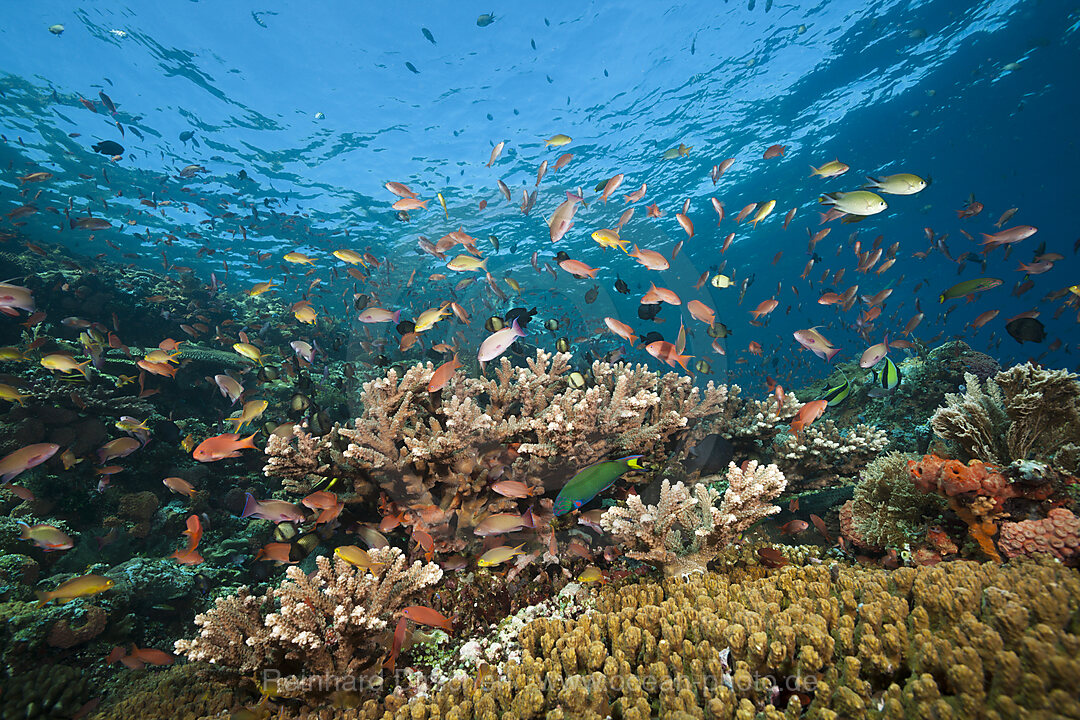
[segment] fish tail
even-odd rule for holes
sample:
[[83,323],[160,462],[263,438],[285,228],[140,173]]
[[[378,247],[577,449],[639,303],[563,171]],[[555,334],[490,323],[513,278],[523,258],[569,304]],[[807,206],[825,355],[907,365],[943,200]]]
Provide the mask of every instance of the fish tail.
[[811,177],[822,174],[821,173],[821,171],[817,168],[811,165],[810,167],[812,171],[810,178]]
[[687,361],[693,358],[693,356],[685,355],[678,355],[678,353],[675,357],[676,361],[680,364],[685,371],[689,372],[687,365]]
[[36,591],[35,595],[38,601],[35,607],[39,609],[48,603],[52,599],[49,593],[40,591]]
[[258,433],[254,433],[249,436],[241,440],[239,447],[243,448],[252,449],[257,449],[254,443],[254,439],[257,434]]
[[839,347],[834,347],[828,350],[824,350],[824,355],[827,361],[831,361],[836,354],[838,354],[841,348]]
[[241,517],[248,517],[259,511],[259,504],[258,502],[251,493],[245,493],[245,505],[241,515]]

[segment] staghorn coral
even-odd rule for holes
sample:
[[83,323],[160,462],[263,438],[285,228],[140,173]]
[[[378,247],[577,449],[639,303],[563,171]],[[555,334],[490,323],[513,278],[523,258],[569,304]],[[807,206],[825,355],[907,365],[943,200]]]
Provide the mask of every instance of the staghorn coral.
[[777,465],[782,469],[792,490],[803,490],[834,486],[846,482],[853,477],[886,447],[889,441],[884,431],[865,424],[857,425],[842,433],[831,419],[804,429],[798,437],[793,433],[786,435],[783,440],[776,443],[773,450]]
[[[902,548],[925,534],[927,520],[938,516],[945,505],[940,495],[920,491],[912,482],[908,462],[918,457],[911,454],[892,452],[875,459],[863,469],[855,486],[852,500],[846,505],[851,524],[845,536],[859,546],[881,548]],[[843,526],[844,514],[842,510],[841,520]]]
[[1041,552],[1051,554],[1061,560],[1069,560],[1080,556],[1080,519],[1066,508],[1054,508],[1047,513],[1047,517],[1040,520],[1027,520],[1015,523],[1009,522],[1002,524],[999,543],[1002,553],[1009,558]]
[[395,720],[438,717],[464,720],[505,717],[645,720],[649,718],[799,718],[873,717],[894,720],[910,717],[1076,717],[1080,711],[1075,689],[1080,680],[1080,635],[1080,576],[1056,563],[1026,561],[1012,567],[959,562],[891,571],[820,566],[788,567],[762,575],[760,568],[604,588],[597,596],[596,611],[573,620],[539,618],[519,631],[521,658],[500,664],[486,682],[457,677],[431,693],[410,699],[391,695],[380,709],[370,705],[332,717]]
[[603,513],[600,522],[604,530],[612,534],[620,545],[633,548],[627,556],[657,564],[669,575],[703,572],[711,559],[757,521],[781,510],[770,502],[784,490],[785,478],[775,465],[760,468],[756,461],[750,461],[743,470],[731,462],[726,477],[728,485],[719,508],[715,504],[721,493],[704,482],[689,488],[680,482],[672,487],[667,479],[663,479],[658,505],[645,505],[637,495],[628,498],[626,507],[612,507]]
[[305,687],[312,687],[312,677],[355,677],[378,661],[387,648],[386,636],[395,614],[414,593],[439,581],[443,573],[436,564],[416,562],[408,566],[404,554],[394,547],[371,549],[368,553],[374,562],[387,564],[379,575],[370,575],[338,558],[316,557],[317,570],[309,577],[294,565],[287,568],[284,582],[261,596],[252,596],[247,588],[240,588],[236,595],[220,597],[209,612],[196,616],[195,623],[202,629],[196,639],[176,641],[175,649],[193,660],[211,662],[243,673],[272,669],[283,674],[278,690],[283,694],[302,694]]
[[1046,370],[1027,363],[1000,373],[982,383],[973,374],[965,373],[965,393],[946,395],[946,404],[934,413],[931,424],[936,434],[948,442],[961,460],[977,459],[994,464],[1008,464],[1015,460],[1036,459],[1053,461],[1059,450],[1066,450],[1062,470],[1071,471],[1071,452],[1065,447],[1080,441],[1080,384],[1076,380],[1077,376],[1064,370]]

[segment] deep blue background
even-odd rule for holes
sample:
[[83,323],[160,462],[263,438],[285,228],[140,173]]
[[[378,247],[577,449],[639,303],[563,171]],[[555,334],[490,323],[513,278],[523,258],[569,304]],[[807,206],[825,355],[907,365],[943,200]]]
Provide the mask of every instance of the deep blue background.
[[[1051,366],[1076,366],[1077,310],[1043,297],[1080,281],[1075,257],[1079,97],[1078,4],[1056,0],[999,2],[774,2],[678,3],[585,3],[577,1],[541,4],[296,2],[259,5],[242,2],[10,3],[0,30],[1,210],[24,203],[16,176],[39,169],[55,173],[36,203],[102,215],[123,228],[96,234],[57,231],[59,216],[41,211],[19,230],[30,239],[121,259],[100,241],[106,236],[148,268],[162,268],[159,240],[168,232],[181,239],[167,250],[169,263],[192,267],[205,282],[228,261],[230,290],[282,276],[279,255],[298,248],[319,259],[317,274],[328,281],[316,304],[338,313],[352,280],[329,282],[333,248],[350,247],[393,259],[395,268],[378,299],[410,317],[448,297],[450,281],[398,291],[415,268],[419,279],[444,268],[414,251],[419,234],[434,240],[460,225],[489,249],[488,234],[498,235],[503,249],[488,261],[493,277],[513,276],[542,315],[563,318],[571,336],[600,332],[605,314],[674,339],[679,312],[665,307],[660,326],[636,320],[636,302],[650,281],[707,302],[733,330],[726,360],[711,352],[702,326],[683,313],[694,334],[687,350],[744,383],[765,371],[789,381],[793,373],[821,374],[823,364],[793,343],[792,330],[820,324],[848,358],[860,354],[866,342],[845,327],[857,317],[815,304],[819,293],[857,284],[868,295],[892,283],[896,289],[869,335],[873,341],[904,326],[918,296],[927,315],[917,336],[963,335],[976,347],[1013,362],[1041,353],[1057,337],[1064,345],[1043,360]],[[959,229],[978,237],[1009,207],[1021,208],[1012,221],[1040,228],[1007,258],[997,249],[985,274],[1006,282],[942,319],[937,295],[955,282],[983,274],[970,262],[962,274],[938,252],[917,260],[911,253],[928,249],[923,227],[945,234],[954,256],[978,248]],[[888,197],[889,210],[856,226],[837,225],[817,249],[824,261],[803,281],[807,229],[819,230],[816,198],[823,191],[856,189],[864,176],[903,171],[932,178],[932,185],[916,197]],[[669,271],[657,274],[593,243],[588,233],[615,224],[628,194],[644,181],[650,189],[622,236],[666,254],[684,234],[673,217],[687,197],[697,232]],[[600,269],[600,300],[584,305],[588,281],[534,274],[528,258],[535,249],[548,261],[558,248]],[[856,276],[849,235],[856,228],[865,247],[878,235],[902,245],[895,267],[883,275]],[[693,291],[692,284],[702,272],[719,264],[718,242],[735,230],[726,271],[756,278],[740,308],[736,289]],[[543,219],[578,185],[589,201],[570,233],[553,251]],[[1039,307],[1050,337],[1042,346],[1020,346],[1003,332],[1007,316]],[[1020,300],[1009,295],[1039,243],[1065,257]],[[406,181],[433,203],[406,225],[394,218],[386,180]],[[526,219],[517,209],[521,188],[533,189],[537,165],[566,151],[576,156],[567,168],[543,179],[536,207]],[[776,198],[778,210],[755,231],[730,219],[745,204]],[[507,308],[476,284],[459,296],[477,317]],[[611,204],[594,204],[593,185],[619,171],[627,178]],[[748,326],[748,311],[774,294],[781,303],[765,329]],[[831,181],[808,177],[809,169],[836,157],[852,166],[849,174]],[[144,135],[122,137],[97,98],[101,88],[118,104],[120,122]],[[117,164],[88,148],[102,139],[119,140],[128,150]],[[980,216],[960,222],[955,215],[971,193],[987,207]],[[764,345],[765,357],[725,368],[753,339]],[[1003,312],[974,336],[965,324],[992,307]],[[847,270],[840,288],[818,286],[822,268]],[[737,161],[714,189],[708,169],[728,156]],[[661,152],[682,142],[694,148],[688,157],[662,162]],[[176,203],[158,214],[139,204],[139,194]],[[709,196],[724,200],[730,217],[718,229]],[[558,132],[574,137],[567,148],[545,149],[543,140]],[[175,174],[189,162],[204,165],[209,172],[187,180]],[[776,142],[790,146],[784,158],[762,160],[763,149]],[[485,167],[492,145],[504,139],[507,149],[493,168]],[[611,287],[617,274],[631,283],[635,294],[619,297]],[[656,201],[667,214],[659,220],[646,219],[644,206]],[[500,177],[515,191],[509,206],[495,186]],[[781,230],[783,215],[792,205],[800,208],[788,231]],[[451,208],[446,223],[434,197],[441,190]],[[272,252],[275,260],[257,266],[251,252]],[[294,275],[287,289],[295,296],[308,284]],[[497,19],[481,29],[475,19],[488,11]],[[212,258],[195,256],[203,245],[218,250]],[[46,30],[54,22],[67,27],[59,38]],[[96,115],[78,97],[96,101]],[[475,322],[468,341],[482,338]],[[233,233],[244,225],[248,244]]]

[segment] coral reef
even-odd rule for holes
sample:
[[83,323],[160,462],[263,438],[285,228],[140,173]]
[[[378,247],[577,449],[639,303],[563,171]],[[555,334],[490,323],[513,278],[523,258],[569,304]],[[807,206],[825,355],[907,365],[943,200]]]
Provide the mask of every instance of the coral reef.
[[843,528],[845,514],[849,515],[851,523],[843,534],[857,546],[881,548],[902,548],[909,543],[913,543],[925,534],[927,521],[938,516],[945,505],[940,495],[920,491],[912,481],[908,465],[916,456],[909,454],[890,452],[872,461],[861,473],[855,486],[853,498],[841,512],[841,523]]
[[1047,513],[1047,517],[1040,520],[1027,520],[1019,522],[1007,522],[1002,524],[999,545],[1003,554],[1009,558],[1037,553],[1049,553],[1062,560],[1068,560],[1080,555],[1080,519],[1066,508],[1054,508]]
[[842,432],[833,420],[827,420],[805,429],[797,436],[793,433],[788,434],[773,447],[775,461],[788,479],[789,491],[798,491],[838,485],[850,480],[890,443],[884,431],[865,424],[859,424]]
[[408,566],[404,555],[398,548],[388,547],[369,551],[373,563],[386,563],[378,575],[369,574],[339,558],[316,557],[317,571],[311,576],[291,565],[282,584],[258,597],[242,586],[235,595],[219,597],[212,610],[196,617],[196,623],[202,629],[196,639],[176,641],[176,650],[193,660],[209,662],[244,673],[272,669],[281,673],[278,693],[304,695],[310,687],[323,688],[317,677],[354,677],[373,667],[389,647],[388,631],[397,611],[418,591],[439,581],[443,572],[437,565],[416,562]]
[[664,459],[677,433],[699,437],[701,420],[721,413],[728,396],[727,387],[709,385],[702,391],[685,375],[654,373],[642,365],[593,363],[590,384],[582,389],[570,386],[570,354],[538,351],[525,368],[515,367],[504,357],[493,378],[454,376],[440,396],[428,393],[427,386],[434,368],[431,363],[414,365],[400,374],[393,368],[385,376],[365,383],[359,400],[364,411],[351,428],[335,427],[334,434],[349,441],[342,455],[346,465],[377,484],[391,501],[384,506],[386,514],[402,513],[401,523],[427,532],[434,538],[437,550],[460,550],[463,546],[458,530],[470,531],[488,514],[520,509],[516,500],[492,493],[488,486],[497,478],[518,480],[537,494],[554,489],[573,471],[606,458],[634,453]]
[[88,676],[76,668],[66,665],[41,664],[33,671],[5,678],[3,682],[4,691],[0,699],[0,718],[8,719],[43,720],[74,717],[87,700],[90,685]]
[[743,469],[731,463],[726,476],[727,487],[719,508],[714,503],[722,494],[704,481],[689,488],[680,482],[672,487],[667,479],[662,480],[658,505],[645,505],[637,495],[628,498],[626,507],[612,507],[605,511],[600,520],[602,528],[613,535],[619,546],[632,548],[627,557],[657,564],[668,575],[683,575],[693,572],[703,572],[711,559],[757,521],[781,510],[770,502],[783,492],[786,484],[784,476],[775,465],[761,466],[750,460]]
[[[949,443],[954,455],[963,460],[976,459],[1005,466],[1015,460],[1035,459],[1054,462],[1056,453],[1080,442],[1080,386],[1075,375],[1063,370],[1048,370],[1026,363],[997,374],[983,383],[972,373],[965,374],[966,387],[963,394],[946,395],[946,405],[936,411],[931,421],[935,433]],[[1072,451],[1067,449],[1062,458],[1062,470],[1069,472],[1076,469]]]
[[390,696],[381,708],[370,705],[337,716],[390,720],[423,717],[467,719],[495,717],[596,719],[611,716],[641,720],[652,717],[770,718],[797,717],[873,717],[1077,716],[1080,712],[1074,689],[1080,681],[1080,635],[1080,577],[1059,565],[1028,561],[1005,567],[964,562],[891,571],[815,566],[784,568],[764,576],[749,571],[670,578],[661,584],[639,583],[601,590],[595,610],[575,620],[537,619],[520,631],[521,659],[502,663],[491,680],[454,679],[437,691],[409,700]]

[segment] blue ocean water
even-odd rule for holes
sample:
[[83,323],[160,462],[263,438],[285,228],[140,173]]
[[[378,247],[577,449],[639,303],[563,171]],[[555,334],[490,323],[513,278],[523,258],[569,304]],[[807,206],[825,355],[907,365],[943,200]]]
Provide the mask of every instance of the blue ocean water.
[[[1069,310],[1057,317],[1043,296],[1076,283],[1073,168],[1080,162],[1072,120],[1078,108],[1077,8],[1069,3],[1034,1],[957,3],[927,2],[572,3],[496,8],[466,4],[442,7],[288,3],[268,9],[245,3],[97,4],[35,3],[10,7],[4,24],[0,116],[4,164],[20,173],[46,169],[57,177],[45,190],[52,203],[124,221],[89,242],[85,233],[56,235],[58,216],[38,213],[24,229],[87,254],[130,255],[139,267],[183,266],[208,283],[211,271],[232,290],[282,276],[277,257],[293,249],[316,256],[320,278],[336,263],[328,252],[348,241],[391,260],[400,279],[438,272],[440,263],[416,250],[418,236],[435,239],[460,226],[477,238],[501,238],[487,270],[520,282],[525,304],[570,321],[579,337],[597,331],[597,319],[612,315],[635,322],[636,301],[655,274],[589,240],[591,230],[612,226],[624,208],[621,196],[647,182],[648,192],[622,236],[668,255],[677,241],[688,241],[664,281],[681,290],[724,261],[737,286],[724,291],[705,286],[702,298],[732,330],[727,357],[716,357],[699,327],[686,346],[697,356],[712,355],[717,372],[757,339],[774,374],[790,375],[812,359],[791,340],[793,330],[818,324],[847,354],[902,328],[921,300],[923,336],[961,336],[1007,361],[1037,355],[1052,364],[1067,364],[1077,317]],[[819,193],[858,189],[864,175],[914,172],[932,183],[919,195],[889,197],[889,210],[854,227],[839,226],[816,248],[821,261],[804,280],[808,231],[818,231]],[[944,236],[954,258],[980,249],[976,241],[1005,210],[1016,207],[1014,223],[1033,224],[1040,232],[1007,256],[999,249],[980,264],[949,261],[940,251],[912,258],[929,247],[924,227]],[[851,320],[815,303],[818,294],[858,284],[861,296],[892,286],[895,291],[862,338],[850,331]],[[600,301],[588,308],[582,298],[592,281],[536,275],[528,263],[533,250],[548,260],[558,248],[599,269]],[[881,234],[883,247],[900,242],[895,265],[886,273],[856,275],[850,233],[855,228],[864,248]],[[580,187],[589,203],[557,249],[548,243],[545,220],[570,190]],[[981,276],[1001,278],[1004,284],[943,317],[937,296],[955,282]],[[746,204],[776,199],[776,212],[758,228],[717,222],[709,197],[723,200],[729,218]],[[1003,331],[1008,316],[1040,308],[1047,343],[1021,346]],[[384,182],[405,181],[432,202],[405,224],[396,218]],[[415,314],[447,297],[450,279],[382,302]],[[1009,294],[1038,249],[1064,256],[1019,299]],[[532,191],[539,163],[573,152],[571,164],[541,181],[535,207],[526,218],[518,211],[521,190]],[[613,203],[594,205],[594,186],[618,172],[626,178]],[[748,311],[772,296],[780,302],[766,328],[750,327]],[[810,168],[838,157],[852,169],[837,179],[808,178]],[[679,315],[668,308],[650,328],[673,340]],[[89,149],[100,140],[120,141],[126,152],[115,162]],[[696,234],[688,240],[673,216],[686,198]],[[819,284],[820,272],[850,266],[838,288]],[[964,326],[988,308],[1002,312],[976,334]],[[970,195],[986,206],[974,219],[956,218]],[[709,169],[727,157],[736,160],[714,188]],[[8,209],[19,202],[10,172],[2,181]],[[574,138],[565,148],[546,148],[543,140],[559,132]],[[687,156],[662,161],[662,152],[681,143],[693,147]],[[156,213],[139,204],[141,196],[174,203]],[[617,275],[628,281],[634,294],[621,298],[611,286]],[[763,150],[774,143],[788,146],[784,156],[764,161]],[[507,147],[493,168],[484,166],[494,143]],[[656,202],[665,213],[660,219],[645,218],[645,205]],[[177,176],[190,163],[206,168],[193,178]],[[739,282],[753,277],[741,306],[736,302]],[[115,118],[102,106],[99,90],[116,102]],[[734,230],[734,245],[721,257],[719,243]],[[496,179],[510,186],[513,203],[501,198]],[[449,222],[437,207],[436,191],[447,200]],[[789,208],[798,209],[787,231],[780,227]],[[495,22],[479,27],[476,16],[491,12]],[[273,254],[261,267],[253,253]],[[163,249],[163,234],[178,238]]]

